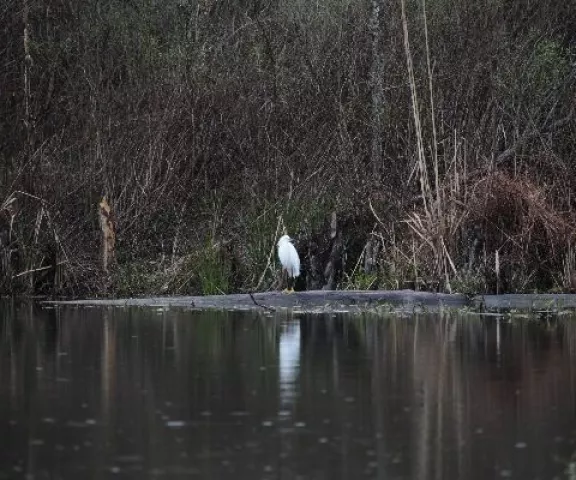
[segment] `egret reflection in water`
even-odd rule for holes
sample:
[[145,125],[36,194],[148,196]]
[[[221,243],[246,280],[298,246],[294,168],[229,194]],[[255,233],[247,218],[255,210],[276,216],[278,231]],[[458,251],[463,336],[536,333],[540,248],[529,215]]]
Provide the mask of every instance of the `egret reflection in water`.
[[299,322],[291,322],[291,323],[283,325],[279,343],[279,378],[280,400],[281,407],[285,408],[293,404],[296,394],[296,383],[299,371],[300,362],[301,336],[300,326]]

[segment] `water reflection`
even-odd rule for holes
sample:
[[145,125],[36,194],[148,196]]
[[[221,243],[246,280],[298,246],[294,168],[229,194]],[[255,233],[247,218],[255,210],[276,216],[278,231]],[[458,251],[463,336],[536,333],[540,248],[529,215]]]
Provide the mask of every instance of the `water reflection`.
[[280,401],[282,409],[286,409],[292,405],[297,392],[297,386],[296,382],[299,368],[301,339],[300,329],[300,325],[298,321],[293,321],[282,326],[279,343],[279,356],[278,360],[280,396]]
[[552,322],[519,321],[448,314],[405,317],[286,316],[264,317],[239,313],[198,312],[128,309],[67,309],[43,310],[34,305],[9,303],[0,309],[0,478],[184,478],[355,478],[481,479],[488,478],[571,478],[575,449],[575,318],[566,318]]

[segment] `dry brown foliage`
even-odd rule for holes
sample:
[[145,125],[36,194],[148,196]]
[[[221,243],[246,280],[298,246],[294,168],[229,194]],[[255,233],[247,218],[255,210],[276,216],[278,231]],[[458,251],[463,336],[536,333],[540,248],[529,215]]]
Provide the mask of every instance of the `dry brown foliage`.
[[561,211],[544,187],[533,182],[526,176],[513,176],[504,171],[495,170],[484,173],[475,172],[467,178],[460,180],[461,184],[457,191],[443,187],[444,215],[439,217],[428,215],[418,210],[410,214],[406,222],[413,234],[403,245],[406,258],[411,258],[415,269],[423,279],[434,279],[442,283],[447,290],[456,285],[462,289],[463,283],[472,282],[482,283],[487,291],[516,290],[520,291],[548,288],[571,288],[570,273],[559,274],[566,265],[566,257],[571,250],[576,234],[576,223],[572,211]]

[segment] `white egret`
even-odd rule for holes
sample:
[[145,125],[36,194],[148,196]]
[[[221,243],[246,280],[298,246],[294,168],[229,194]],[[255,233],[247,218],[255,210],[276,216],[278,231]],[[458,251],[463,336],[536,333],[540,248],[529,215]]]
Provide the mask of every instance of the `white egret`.
[[[282,266],[283,276],[285,271],[288,277],[287,281],[288,287],[285,291],[287,293],[294,293],[294,287],[295,278],[300,275],[300,261],[297,250],[291,242],[293,240],[287,235],[283,235],[279,240],[277,244],[278,252],[278,256]],[[292,287],[289,286],[289,277],[293,278],[293,282]]]

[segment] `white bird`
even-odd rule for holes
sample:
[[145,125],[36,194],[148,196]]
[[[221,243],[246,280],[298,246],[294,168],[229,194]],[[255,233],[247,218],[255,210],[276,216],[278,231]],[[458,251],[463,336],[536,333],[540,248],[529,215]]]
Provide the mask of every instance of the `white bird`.
[[[300,275],[300,261],[297,250],[291,242],[293,240],[287,235],[283,235],[279,240],[277,244],[279,261],[282,263],[283,275],[285,271],[288,277],[292,277],[294,279]],[[293,285],[284,292],[290,293],[294,293]],[[289,278],[287,283],[289,287]]]

